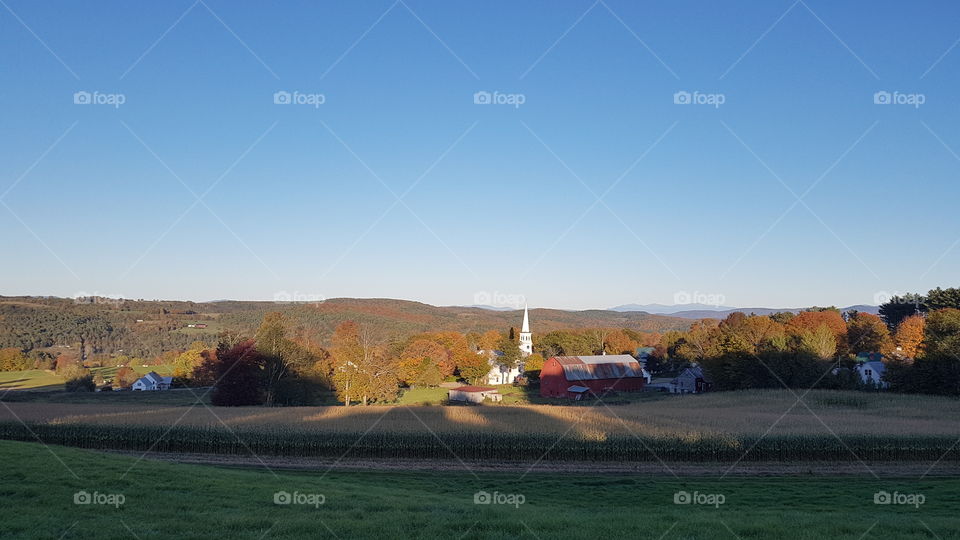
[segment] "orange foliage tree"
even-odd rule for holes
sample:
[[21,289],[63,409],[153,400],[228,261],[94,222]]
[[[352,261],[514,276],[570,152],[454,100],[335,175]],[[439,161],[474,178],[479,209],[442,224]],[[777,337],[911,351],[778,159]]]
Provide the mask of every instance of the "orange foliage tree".
[[895,337],[895,342],[899,349],[899,353],[905,357],[911,359],[915,358],[921,351],[922,344],[924,337],[924,318],[919,315],[913,315],[903,320],[897,329]]

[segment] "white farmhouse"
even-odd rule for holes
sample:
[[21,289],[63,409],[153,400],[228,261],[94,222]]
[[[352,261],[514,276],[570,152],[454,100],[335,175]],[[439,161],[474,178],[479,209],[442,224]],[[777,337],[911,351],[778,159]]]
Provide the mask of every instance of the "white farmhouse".
[[881,361],[873,360],[856,364],[856,369],[862,383],[879,388],[888,388],[888,383],[882,379],[886,369],[885,364]]
[[164,377],[159,375],[155,372],[152,371],[134,382],[131,388],[135,391],[150,391],[167,390],[171,388],[173,378],[168,376]]

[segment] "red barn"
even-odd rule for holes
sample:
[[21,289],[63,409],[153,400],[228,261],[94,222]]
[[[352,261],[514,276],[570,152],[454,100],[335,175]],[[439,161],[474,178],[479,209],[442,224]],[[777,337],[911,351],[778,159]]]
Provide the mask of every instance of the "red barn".
[[542,397],[560,397],[578,399],[588,390],[594,394],[601,395],[608,391],[633,391],[642,390],[646,382],[646,373],[640,363],[630,355],[595,355],[593,356],[564,356],[552,357],[545,362],[540,374],[540,392]]

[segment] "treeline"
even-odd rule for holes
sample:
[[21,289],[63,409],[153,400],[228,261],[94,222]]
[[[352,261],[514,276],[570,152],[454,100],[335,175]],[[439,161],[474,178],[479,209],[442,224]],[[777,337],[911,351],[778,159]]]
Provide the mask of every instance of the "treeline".
[[180,383],[201,386],[213,385],[212,402],[218,405],[306,405],[318,403],[324,394],[335,393],[339,401],[347,405],[395,402],[404,387],[437,387],[444,381],[458,381],[475,384],[483,383],[493,364],[511,369],[523,366],[528,379],[536,377],[543,364],[545,354],[591,354],[602,351],[634,353],[639,343],[655,341],[657,336],[616,329],[592,329],[552,332],[544,336],[537,353],[521,359],[515,328],[503,333],[496,331],[461,333],[453,331],[426,332],[384,342],[375,338],[370,329],[353,321],[344,321],[337,326],[327,348],[310,339],[311,332],[297,326],[283,313],[268,313],[253,337],[234,335],[222,337],[217,347],[208,349],[201,341],[173,358],[174,374]]
[[697,363],[702,366],[716,389],[727,390],[754,388],[862,388],[866,386],[856,369],[859,353],[881,354],[886,370],[884,381],[893,391],[960,395],[960,289],[938,289],[923,296],[895,297],[880,307],[880,316],[854,311],[842,313],[835,308],[814,308],[795,314],[787,312],[763,316],[734,313],[722,320],[706,319],[695,322],[688,332],[665,332],[647,362],[647,369],[653,374],[672,374],[686,365]]

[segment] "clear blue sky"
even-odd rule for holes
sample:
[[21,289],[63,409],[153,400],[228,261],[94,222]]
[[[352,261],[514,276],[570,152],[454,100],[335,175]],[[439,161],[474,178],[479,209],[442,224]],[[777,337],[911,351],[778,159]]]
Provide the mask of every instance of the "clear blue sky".
[[[915,291],[957,284],[960,228],[960,102],[959,5],[949,2],[623,2],[454,2],[422,1],[237,3],[220,0],[153,2],[42,2],[3,0],[0,10],[0,203],[0,244],[4,253],[0,295],[101,293],[135,298],[270,299],[276,294],[407,298],[435,304],[473,304],[477,293],[525,296],[531,306],[577,308],[672,301],[678,292],[721,295],[728,306],[765,306],[872,303],[877,293]],[[272,95],[279,90],[324,95],[323,105],[276,105]],[[73,104],[77,91],[124,95],[122,106]],[[477,91],[523,94],[523,105],[474,104]],[[873,103],[877,91],[922,94],[922,106]],[[674,104],[677,91],[722,94],[723,105]]]

